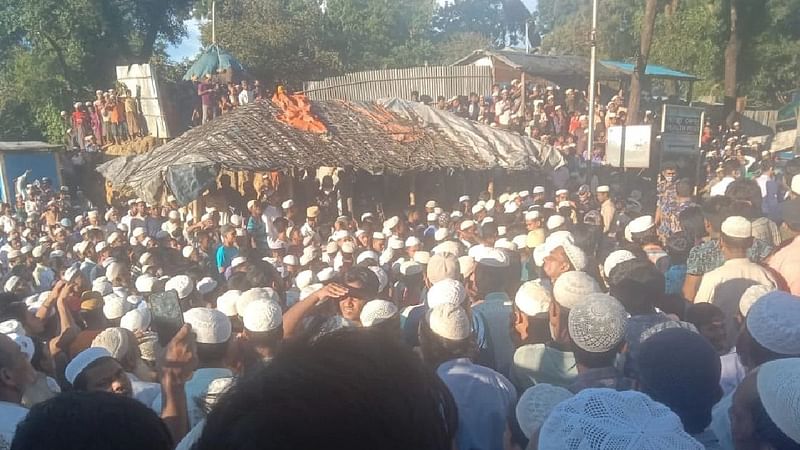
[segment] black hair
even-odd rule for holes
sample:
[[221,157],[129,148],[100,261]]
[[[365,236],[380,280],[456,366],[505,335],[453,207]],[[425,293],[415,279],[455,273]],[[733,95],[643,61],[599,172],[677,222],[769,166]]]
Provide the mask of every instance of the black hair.
[[372,300],[377,296],[380,285],[377,275],[368,268],[361,266],[353,266],[344,274],[343,281],[344,284],[355,282],[360,283],[362,287],[360,289],[362,295],[365,300]]
[[173,448],[173,442],[169,431],[164,423],[155,412],[135,399],[106,392],[67,392],[33,406],[25,418],[18,426],[10,448],[14,450],[54,449],[69,450],[139,450],[143,449],[156,450],[169,450]]
[[493,222],[487,222],[480,226],[480,236],[482,239],[497,238],[498,234],[497,223]]
[[87,384],[88,382],[86,374],[88,370],[96,367],[100,365],[110,359],[116,361],[113,357],[105,356],[106,357],[101,357],[93,361],[84,368],[78,376],[77,376],[72,384],[72,391],[88,392],[88,388]]
[[248,279],[246,272],[234,272],[227,281],[227,285],[229,290],[237,290],[244,291],[248,290],[252,287]]
[[679,197],[690,197],[693,193],[693,185],[688,178],[683,178],[676,183],[676,192]]
[[715,196],[704,201],[702,207],[705,218],[709,222],[711,227],[714,231],[719,232],[723,221],[727,218],[727,212],[730,205],[732,204],[733,200],[724,196]]
[[748,249],[752,246],[753,242],[753,238],[751,237],[745,238],[731,237],[721,233],[721,240],[728,248],[740,250],[744,250]]
[[773,351],[763,346],[751,335],[747,326],[744,326],[737,337],[736,344],[737,352],[740,356],[741,362],[746,369],[750,370],[767,362],[780,359],[795,357],[800,357],[800,354],[781,354]]
[[283,327],[279,325],[276,329],[264,332],[254,332],[246,329],[247,340],[258,346],[272,348],[276,348],[283,339],[284,333]]
[[18,302],[22,300],[17,294],[13,293],[4,292],[0,294],[0,309],[4,308],[7,305]]
[[590,352],[581,348],[573,342],[571,348],[577,363],[588,368],[593,369],[605,368],[614,366],[615,358],[622,348],[625,342],[621,342],[611,350],[604,352]]
[[751,409],[753,424],[753,436],[756,440],[769,444],[769,448],[785,450],[800,450],[800,444],[788,437],[774,422],[766,411],[760,398],[753,402]]
[[666,240],[665,250],[669,256],[671,265],[686,264],[688,256],[693,244],[691,236],[685,231],[680,231],[682,232],[675,233],[669,236]]
[[729,184],[726,190],[726,196],[732,199],[736,202],[742,202],[747,204],[747,213],[742,212],[742,208],[737,208],[734,214],[744,216],[750,218],[759,218],[762,214],[762,203],[761,190],[757,182],[753,180],[735,180]]
[[484,297],[488,294],[494,292],[504,292],[506,278],[504,268],[500,267],[493,267],[483,264],[477,263],[475,269],[475,282],[479,297]]
[[[0,301],[0,321],[6,321],[4,320],[14,319],[23,324],[26,322],[27,305],[22,301],[13,301],[9,303],[4,303]],[[17,296],[13,297],[17,299]]]
[[680,212],[678,218],[682,230],[687,233],[692,242],[695,240],[706,236],[705,224],[703,210],[700,206],[691,206]]
[[407,449],[450,450],[458,425],[456,405],[447,387],[432,369],[422,364],[412,350],[396,340],[367,329],[348,329],[326,334],[311,342],[294,341],[278,353],[267,366],[250,376],[242,378],[219,401],[210,413],[195,450],[260,450],[314,448],[345,448],[351,450],[403,450]]
[[222,365],[227,352],[229,344],[227,340],[226,342],[210,344],[208,343],[196,343],[198,360],[202,363],[213,365]]
[[685,316],[685,320],[699,328],[710,324],[715,316],[725,318],[724,314],[719,307],[711,303],[702,302],[704,303],[697,303],[692,305],[687,308]]
[[610,272],[608,281],[609,287],[609,294],[619,300],[629,314],[636,315],[649,314],[653,312],[653,306],[665,293],[665,282],[664,275],[649,261],[638,259],[621,262]]
[[583,223],[578,223],[573,226],[571,232],[574,238],[574,243],[591,259],[596,257],[600,242],[602,233],[600,227]]

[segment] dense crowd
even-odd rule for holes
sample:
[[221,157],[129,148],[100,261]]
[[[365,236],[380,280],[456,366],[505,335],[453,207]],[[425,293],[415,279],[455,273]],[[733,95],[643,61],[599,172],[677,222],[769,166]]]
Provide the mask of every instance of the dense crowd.
[[139,98],[133,95],[129,89],[109,89],[108,91],[96,90],[96,98],[92,101],[74,103],[72,112],[61,111],[61,118],[65,131],[65,144],[67,149],[79,149],[90,153],[97,152],[102,148],[108,145],[117,145],[147,135],[147,127],[143,117]]
[[[698,197],[678,165],[665,164],[658,176],[655,214],[646,215],[635,197],[609,185],[550,190],[538,184],[521,191],[467,193],[449,205],[430,200],[390,216],[373,209],[354,211],[328,176],[312,196],[288,198],[268,186],[257,197],[238,194],[226,176],[200,199],[200,210],[179,205],[171,195],[160,205],[136,199],[99,210],[42,180],[25,186],[19,203],[0,207],[2,286],[0,305],[0,448],[227,449],[331,447],[361,449],[689,448],[693,449],[800,448],[800,239],[800,165],[792,161],[783,169],[789,189],[782,195],[766,154],[745,168],[733,144],[707,197]],[[174,293],[184,325],[165,323],[157,300]],[[761,168],[757,178],[747,174],[754,163]]]

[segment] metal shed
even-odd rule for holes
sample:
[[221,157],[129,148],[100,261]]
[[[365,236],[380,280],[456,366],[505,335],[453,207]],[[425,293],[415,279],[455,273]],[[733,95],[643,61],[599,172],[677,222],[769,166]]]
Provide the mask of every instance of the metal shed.
[[14,180],[29,170],[28,180],[40,179],[44,177],[50,178],[54,187],[58,188],[62,183],[60,165],[56,152],[63,147],[38,141],[17,141],[15,142],[0,142],[0,199],[5,202],[11,202],[15,200],[15,191]]

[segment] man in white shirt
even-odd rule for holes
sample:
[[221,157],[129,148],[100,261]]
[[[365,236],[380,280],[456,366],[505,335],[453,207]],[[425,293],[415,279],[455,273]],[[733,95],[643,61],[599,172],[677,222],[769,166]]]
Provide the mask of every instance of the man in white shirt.
[[241,90],[238,96],[239,101],[240,105],[245,105],[253,101],[253,94],[248,85],[247,80],[242,80],[241,85]]
[[740,173],[740,163],[736,160],[729,160],[724,163],[722,168],[723,172],[723,178],[717,183],[713,185],[709,191],[709,196],[724,196],[728,187],[736,178]]
[[[14,339],[4,334],[0,334],[0,369],[4,374],[0,379],[0,449],[9,449],[16,430],[16,425],[26,417],[28,410],[21,406],[22,395],[26,388],[35,381],[35,372],[28,359]],[[26,336],[18,336],[19,340]]]

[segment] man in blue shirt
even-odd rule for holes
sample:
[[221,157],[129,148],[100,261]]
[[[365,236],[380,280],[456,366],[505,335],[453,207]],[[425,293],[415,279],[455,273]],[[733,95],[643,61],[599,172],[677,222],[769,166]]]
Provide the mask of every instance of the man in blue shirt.
[[221,227],[220,233],[222,241],[222,245],[218,247],[216,254],[216,262],[218,271],[220,274],[224,274],[226,269],[230,266],[233,259],[240,253],[236,245],[236,230],[230,225],[227,224]]

